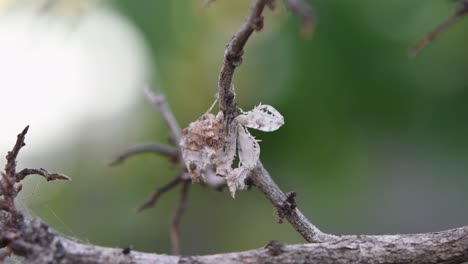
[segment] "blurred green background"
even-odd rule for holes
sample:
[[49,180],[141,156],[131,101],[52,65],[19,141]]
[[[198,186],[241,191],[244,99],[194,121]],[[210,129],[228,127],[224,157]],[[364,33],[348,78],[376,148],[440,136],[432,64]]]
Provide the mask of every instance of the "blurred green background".
[[[254,133],[261,141],[261,160],[283,191],[297,191],[298,207],[323,231],[336,234],[379,234],[436,231],[468,224],[468,180],[466,175],[468,152],[468,83],[467,20],[461,21],[414,59],[408,58],[408,48],[454,11],[455,5],[447,1],[367,0],[354,1],[332,0],[310,0],[317,14],[316,30],[310,39],[301,34],[299,19],[288,12],[279,0],[277,11],[265,11],[265,29],[259,34],[254,34],[245,50],[244,62],[235,75],[238,106],[248,110],[260,102],[272,105],[285,116],[285,126],[273,133]],[[105,165],[113,155],[127,146],[145,142],[167,142],[168,132],[159,115],[143,96],[142,87],[134,87],[138,95],[128,112],[83,122],[66,143],[48,148],[19,164],[27,167],[36,165],[68,174],[74,181],[45,183],[42,179],[30,179],[22,194],[21,205],[31,214],[39,217],[63,234],[87,243],[121,247],[132,245],[137,250],[170,254],[168,227],[178,198],[178,189],[163,196],[154,208],[141,213],[134,210],[158,187],[172,179],[178,172],[163,157],[144,155],[130,159],[120,166],[112,168]],[[241,24],[249,9],[250,1],[218,0],[206,8],[203,1],[138,1],[116,0],[104,3],[104,7],[123,16],[143,37],[152,66],[148,68],[154,87],[164,93],[182,127],[199,117],[213,102],[225,44]],[[187,211],[181,223],[182,254],[203,254],[241,250],[262,247],[272,239],[288,243],[303,243],[302,238],[286,223],[278,225],[275,210],[257,189],[240,192],[233,201],[228,194],[192,185]],[[101,127],[119,123],[118,131],[95,137]],[[36,143],[29,140],[24,156]],[[104,104],[112,104],[112,94]]]

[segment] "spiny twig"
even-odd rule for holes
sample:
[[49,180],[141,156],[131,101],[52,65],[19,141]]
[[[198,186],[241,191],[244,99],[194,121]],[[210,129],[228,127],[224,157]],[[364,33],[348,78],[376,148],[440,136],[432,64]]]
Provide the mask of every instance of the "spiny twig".
[[451,26],[460,20],[468,14],[468,0],[461,0],[459,5],[455,11],[455,13],[440,24],[432,31],[420,40],[415,46],[410,49],[410,56],[414,57],[437,38]]
[[26,146],[25,141],[26,135],[29,129],[29,126],[26,126],[21,133],[17,135],[17,140],[11,151],[7,152],[6,158],[5,173],[1,173],[0,187],[1,195],[3,196],[3,200],[1,202],[1,208],[8,211],[12,212],[16,212],[16,208],[14,202],[14,200],[19,192],[22,188],[22,185],[15,186],[15,183],[20,183],[26,176],[34,174],[40,175],[44,177],[47,181],[58,180],[70,180],[69,177],[62,174],[54,173],[50,173],[43,169],[24,169],[17,173],[17,162],[16,160],[22,147]]

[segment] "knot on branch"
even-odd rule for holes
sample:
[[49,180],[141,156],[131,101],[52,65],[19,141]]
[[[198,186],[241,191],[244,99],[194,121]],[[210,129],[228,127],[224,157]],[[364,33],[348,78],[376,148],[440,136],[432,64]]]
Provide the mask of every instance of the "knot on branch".
[[61,241],[59,239],[55,244],[55,246],[54,259],[59,262],[64,258],[65,258],[66,254],[65,249]]
[[282,224],[285,216],[290,216],[291,214],[297,206],[295,198],[296,196],[296,192],[292,191],[294,192],[290,192],[286,193],[286,199],[278,209],[278,218],[279,216],[278,223],[281,224]]
[[132,246],[126,246],[128,247],[124,247],[122,250],[122,254],[124,255],[128,255],[130,254],[132,250]]
[[254,31],[258,31],[257,32],[262,30],[264,26],[264,17],[262,16],[257,17],[253,18],[250,25]]
[[284,248],[284,244],[278,241],[273,240],[269,242],[265,247],[268,251],[269,255],[273,256],[277,256],[280,255],[285,252]]
[[180,264],[200,264],[201,262],[194,258],[195,257],[189,256],[183,256],[181,257],[180,257],[177,263]]
[[[241,49],[238,53],[230,52],[229,47],[228,50],[226,50],[225,58],[226,62],[233,66],[234,67],[238,67],[241,65],[243,61],[242,57],[244,53],[243,49],[242,51]],[[263,21],[262,22],[263,24]]]

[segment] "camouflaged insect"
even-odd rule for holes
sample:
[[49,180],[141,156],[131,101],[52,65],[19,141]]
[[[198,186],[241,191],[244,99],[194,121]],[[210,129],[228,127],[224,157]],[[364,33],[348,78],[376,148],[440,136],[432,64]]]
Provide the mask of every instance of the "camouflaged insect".
[[[252,110],[247,112],[243,112],[235,118],[229,126],[229,131],[225,131],[224,117],[221,111],[215,116],[210,113],[205,114],[182,131],[183,136],[180,144],[182,151],[182,155],[193,182],[203,181],[205,177],[209,173],[215,172],[219,176],[224,177],[227,185],[233,198],[234,198],[236,190],[245,188],[244,181],[250,171],[254,169],[258,162],[260,154],[260,147],[257,140],[250,134],[247,128],[253,128],[259,130],[268,132],[276,130],[284,124],[284,118],[278,111],[271,106],[260,104]],[[236,152],[239,154],[239,163],[236,168],[232,168]]]

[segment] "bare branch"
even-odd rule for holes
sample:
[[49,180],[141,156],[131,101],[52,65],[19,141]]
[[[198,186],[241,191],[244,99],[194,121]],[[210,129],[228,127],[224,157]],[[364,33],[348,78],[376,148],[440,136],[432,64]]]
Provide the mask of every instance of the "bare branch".
[[172,254],[177,255],[181,254],[180,239],[180,223],[183,216],[185,212],[187,204],[188,192],[191,184],[189,181],[185,181],[182,185],[181,193],[176,211],[171,222],[171,236]]
[[176,177],[171,181],[165,185],[161,187],[156,189],[150,198],[138,208],[138,212],[140,212],[146,209],[153,207],[154,205],[160,197],[161,195],[175,187],[179,184],[185,181],[189,181],[189,177],[186,179],[182,176],[184,173]]
[[315,16],[312,8],[303,0],[286,0],[284,1],[286,6],[292,13],[301,18],[302,24],[302,30],[304,34],[309,35],[313,30],[314,26],[314,22]]
[[5,168],[6,175],[9,177],[14,177],[16,173],[16,159],[18,155],[21,148],[26,145],[25,142],[25,137],[28,131],[29,127],[29,125],[24,128],[24,129],[21,133],[17,135],[17,140],[12,150],[8,152],[6,157],[7,161]]
[[148,143],[146,144],[138,145],[130,147],[119,154],[108,164],[112,166],[118,165],[128,158],[135,155],[145,153],[161,154],[169,158],[171,161],[176,162],[179,158],[179,152],[176,148],[169,146],[157,143]]
[[47,181],[58,180],[72,180],[67,176],[62,174],[56,173],[50,173],[44,169],[43,168],[35,169],[28,169],[26,168],[21,171],[17,174],[16,175],[16,182],[19,182],[23,180],[26,176],[31,175],[40,175],[44,177]]
[[223,112],[228,124],[230,123],[237,113],[234,88],[232,84],[233,77],[236,67],[240,66],[242,62],[243,49],[246,43],[253,32],[261,30],[263,27],[263,18],[262,13],[269,0],[254,0],[248,16],[239,30],[232,38],[228,44],[224,54],[224,59],[218,80],[218,94],[220,110]]
[[283,193],[260,162],[258,165],[251,173],[250,177],[256,187],[260,189],[268,199],[282,215],[307,242],[320,242],[329,241],[337,237],[335,236],[323,233],[306,218],[296,206],[293,208],[289,207],[289,210],[284,208],[289,198]]
[[5,173],[1,173],[0,188],[0,195],[3,196],[3,200],[0,201],[0,209],[10,212],[14,212],[16,216],[20,215],[15,206],[14,200],[19,192],[21,191],[22,185],[15,186],[15,183],[19,183],[27,176],[32,174],[36,174],[41,175],[47,179],[47,181],[56,180],[58,179],[63,180],[70,180],[69,177],[62,174],[53,173],[49,173],[44,169],[24,169],[18,173],[16,173],[17,167],[17,162],[16,160],[22,147],[26,145],[25,142],[25,138],[29,128],[27,125],[22,132],[17,135],[17,140],[12,150],[7,153],[6,158],[7,162],[5,166]]
[[[263,21],[262,12],[269,1],[265,0],[254,0],[249,14],[245,21],[237,33],[232,38],[225,51],[224,62],[218,80],[218,96],[220,108],[225,115],[228,129],[226,138],[231,138],[232,129],[229,126],[232,118],[236,115],[236,110],[235,93],[232,84],[232,80],[235,69],[241,64],[242,60],[243,49],[247,41],[254,30],[260,30],[263,26]],[[279,213],[284,213],[284,202],[288,199],[271,178],[260,162],[258,167],[252,171],[251,177],[254,183],[267,197],[277,209]],[[323,233],[311,223],[307,219],[297,208],[284,215],[284,216],[299,233],[303,236],[306,241],[311,242],[326,241],[334,237]]]
[[162,116],[170,130],[175,145],[178,145],[182,136],[181,133],[181,129],[176,120],[164,96],[164,95],[154,92],[148,88],[145,89],[145,93],[150,102],[155,106]]
[[50,230],[45,224],[36,219],[24,218],[18,226],[22,231],[20,236],[13,240],[6,239],[5,241],[14,254],[25,257],[25,263],[52,263],[71,264],[92,263],[96,264],[107,263],[127,264],[134,263],[142,264],[149,263],[193,263],[206,264],[223,263],[227,264],[234,263],[326,263],[411,263],[415,264],[424,263],[462,263],[468,260],[468,226],[440,232],[422,234],[369,236],[365,235],[339,237],[329,242],[295,245],[282,245],[277,242],[261,248],[247,251],[201,256],[172,256],[146,253],[130,250],[125,251],[119,248],[109,248],[80,243],[64,238]]
[[461,0],[460,4],[453,15],[448,18],[440,24],[432,31],[420,40],[415,46],[411,48],[410,52],[410,56],[414,57],[437,38],[451,26],[468,14],[468,0]]

